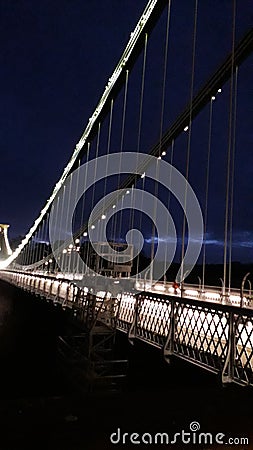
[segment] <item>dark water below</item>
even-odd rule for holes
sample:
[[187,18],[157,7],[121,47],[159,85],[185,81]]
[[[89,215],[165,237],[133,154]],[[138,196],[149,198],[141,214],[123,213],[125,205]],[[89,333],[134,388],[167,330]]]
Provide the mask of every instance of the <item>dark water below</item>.
[[[110,444],[110,434],[120,428],[122,433],[146,433],[166,432],[172,434],[183,428],[188,431],[190,422],[197,421],[205,432],[221,432],[230,436],[248,437],[252,442],[248,445],[224,446],[220,444],[217,448],[253,449],[253,389],[233,385],[225,387],[221,385],[219,377],[175,358],[170,365],[165,363],[160,352],[156,349],[138,342],[131,346],[124,335],[118,334],[117,351],[120,356],[129,359],[128,381],[124,391],[120,394],[96,395],[83,396],[67,383],[56,362],[56,338],[66,331],[65,315],[53,306],[26,294],[2,282],[0,288],[0,450],[41,449],[56,449],[81,450],[112,448],[136,448],[134,444]],[[215,445],[210,446],[184,445],[153,445],[139,444],[137,448],[204,448],[215,449]]]

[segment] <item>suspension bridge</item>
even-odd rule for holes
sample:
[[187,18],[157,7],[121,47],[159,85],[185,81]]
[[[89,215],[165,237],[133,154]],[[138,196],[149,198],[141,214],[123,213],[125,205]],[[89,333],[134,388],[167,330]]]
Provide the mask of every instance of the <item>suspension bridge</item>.
[[[207,34],[211,23],[219,12],[210,6],[209,12],[196,0],[185,5],[189,43],[178,51],[180,7],[174,1],[149,0],[95,109],[62,174],[36,220],[18,247],[10,254],[7,238],[7,226],[3,224],[5,245],[1,247],[2,254],[0,278],[66,310],[79,327],[78,348],[81,340],[86,348],[86,357],[91,361],[94,373],[105,373],[105,368],[118,362],[106,358],[106,351],[113,346],[116,330],[126,333],[131,343],[137,338],[161,349],[167,362],[173,355],[221,375],[223,383],[234,382],[244,385],[253,385],[253,304],[249,271],[238,283],[234,283],[232,271],[233,261],[241,258],[241,248],[247,249],[247,262],[252,263],[252,247],[250,239],[250,223],[242,198],[248,198],[250,182],[245,161],[250,152],[244,135],[251,132],[244,101],[249,87],[249,75],[252,62],[253,31],[235,1],[228,2],[231,20],[224,31],[224,38],[215,52],[210,51],[217,44],[215,33]],[[221,285],[209,285],[209,267],[216,257],[223,266]],[[197,285],[187,281],[196,263],[202,267]],[[62,353],[77,345],[72,338],[60,341]],[[178,262],[175,276],[170,266],[174,261]]]

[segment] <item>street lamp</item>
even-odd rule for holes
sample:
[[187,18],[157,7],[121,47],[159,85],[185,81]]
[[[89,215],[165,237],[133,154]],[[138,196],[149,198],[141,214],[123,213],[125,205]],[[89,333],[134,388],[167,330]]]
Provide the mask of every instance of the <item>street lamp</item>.
[[202,285],[202,281],[200,276],[196,277],[198,278],[199,284],[199,294],[201,298],[203,291],[204,293],[204,287]]
[[250,272],[246,273],[242,281],[241,286],[240,295],[241,297],[240,306],[242,309],[243,304],[244,290],[244,285],[247,278],[250,274]]
[[53,261],[54,260],[50,258],[48,261],[48,274],[51,270],[52,272],[52,265],[51,265]]
[[183,290],[184,284],[184,280],[185,280],[187,276],[190,271],[191,270],[187,270],[185,273],[184,272],[183,279],[180,283],[181,295],[181,299],[183,296],[183,292],[184,288]]
[[247,278],[248,285],[249,283],[249,288],[248,301],[248,305],[252,304],[251,303],[252,297],[251,299],[252,293],[252,285],[250,280],[248,279]]
[[224,305],[225,290],[224,280],[221,278],[219,278],[219,281],[221,282],[222,288],[221,297],[221,301]]
[[65,256],[67,253],[67,249],[63,249],[62,254],[63,254],[62,261],[63,276],[65,277],[66,269],[65,265],[66,266]]
[[146,282],[147,276],[150,271],[151,267],[149,267],[145,273],[144,278],[144,293],[146,290]]
[[222,278],[219,278],[220,283],[221,281],[222,289],[222,295],[224,295],[225,294],[224,289],[225,288],[224,281]]
[[250,280],[248,279],[247,279],[249,286],[249,297],[251,297],[252,289],[252,285]]

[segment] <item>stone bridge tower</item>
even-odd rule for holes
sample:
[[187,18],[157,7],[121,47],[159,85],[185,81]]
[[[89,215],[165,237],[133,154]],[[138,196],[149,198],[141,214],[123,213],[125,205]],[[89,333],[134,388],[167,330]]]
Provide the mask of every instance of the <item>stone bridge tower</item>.
[[9,244],[7,232],[9,225],[7,224],[0,224],[0,260],[4,260],[13,253],[12,252],[12,251]]

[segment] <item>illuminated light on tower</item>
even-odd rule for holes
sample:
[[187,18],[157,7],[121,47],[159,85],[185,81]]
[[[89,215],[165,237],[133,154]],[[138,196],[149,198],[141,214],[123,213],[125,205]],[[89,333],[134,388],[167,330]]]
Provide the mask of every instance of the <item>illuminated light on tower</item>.
[[7,259],[8,256],[12,255],[12,251],[9,244],[7,233],[9,226],[8,224],[0,224],[0,260],[4,260]]

